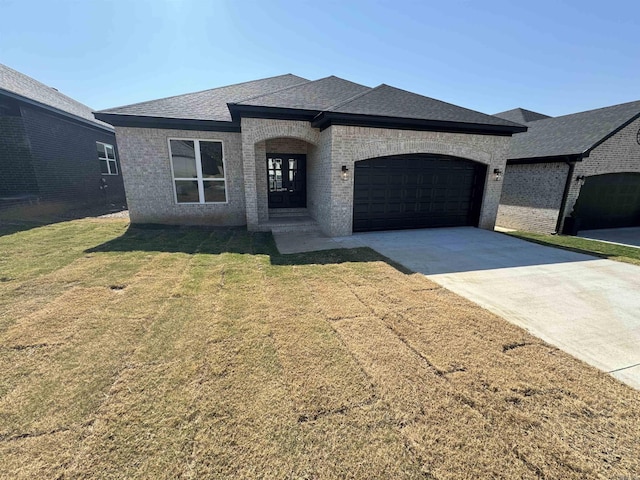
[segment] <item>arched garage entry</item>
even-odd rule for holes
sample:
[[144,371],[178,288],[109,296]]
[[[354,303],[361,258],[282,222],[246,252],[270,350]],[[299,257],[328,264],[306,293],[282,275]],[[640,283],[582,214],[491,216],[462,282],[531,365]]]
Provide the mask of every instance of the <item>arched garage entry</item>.
[[574,208],[573,216],[580,220],[580,229],[614,228],[636,226],[640,226],[640,173],[614,173],[587,177],[581,189]]
[[380,230],[462,226],[478,226],[486,174],[486,165],[466,159],[446,155],[432,154],[409,154],[374,158],[356,162],[354,175],[353,232]]

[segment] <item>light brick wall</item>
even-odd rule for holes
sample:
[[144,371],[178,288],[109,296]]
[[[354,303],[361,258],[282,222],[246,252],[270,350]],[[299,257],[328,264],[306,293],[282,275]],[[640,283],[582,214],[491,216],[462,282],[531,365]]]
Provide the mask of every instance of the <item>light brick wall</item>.
[[[361,160],[389,155],[420,153],[444,154],[473,160],[487,165],[484,198],[480,218],[480,228],[493,229],[503,181],[493,181],[493,168],[505,169],[506,157],[510,137],[383,129],[362,127],[332,126],[321,132],[310,126],[309,122],[265,119],[243,118],[241,122],[242,133],[233,133],[127,128],[116,128],[132,222],[228,225],[246,225],[251,230],[259,230],[268,217],[267,177],[265,159],[266,153],[307,153],[307,169],[308,209],[325,233],[334,236],[352,234],[354,162]],[[228,205],[177,205],[174,197],[167,140],[169,137],[223,140],[226,166]],[[341,165],[346,165],[350,172],[347,180],[342,180]]]
[[506,167],[502,194],[496,222],[498,226],[520,230],[542,233],[555,233],[558,212],[560,208],[569,166],[565,163],[510,165]]
[[325,234],[330,234],[331,212],[331,202],[333,174],[331,164],[331,145],[332,141],[331,132],[333,126],[320,132],[320,138],[318,146],[310,146],[307,158],[307,207],[311,215],[318,223]]
[[[117,127],[116,134],[120,156],[120,160],[131,220],[136,223],[191,224],[237,226],[245,224],[245,198],[240,133],[195,131]],[[177,204],[175,199],[169,153],[168,138],[186,138],[222,141],[226,173],[227,204]]]
[[249,230],[259,230],[268,213],[267,178],[265,162],[267,150],[267,141],[278,139],[278,141],[270,143],[270,145],[286,146],[283,139],[296,139],[312,145],[317,145],[319,141],[319,130],[311,127],[309,122],[251,118],[241,118],[241,140],[242,144],[241,157],[244,171],[249,173],[245,178],[246,223]]
[[294,138],[278,138],[276,139],[272,139],[266,140],[266,152],[269,153],[296,154],[308,154],[308,142]]
[[578,198],[582,184],[574,180],[578,176],[591,176],[611,173],[640,172],[640,146],[637,142],[637,133],[640,128],[640,118],[631,123],[590,152],[590,156],[577,163],[575,169],[562,218],[570,215]]
[[[505,169],[506,158],[510,137],[439,132],[414,131],[345,126],[332,126],[331,159],[331,191],[330,220],[327,233],[334,236],[351,235],[353,216],[353,181],[354,165],[356,161],[383,156],[417,153],[431,153],[449,155],[473,160],[487,165],[487,175],[481,212],[479,226],[486,229],[493,229],[497,212],[503,181],[494,181],[492,171],[496,168]],[[349,170],[348,181],[341,180],[341,165],[346,165]]]

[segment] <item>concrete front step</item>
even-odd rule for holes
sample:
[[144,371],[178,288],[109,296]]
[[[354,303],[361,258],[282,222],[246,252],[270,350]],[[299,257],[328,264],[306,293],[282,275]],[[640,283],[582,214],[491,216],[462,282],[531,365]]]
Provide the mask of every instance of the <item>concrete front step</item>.
[[260,230],[276,232],[320,232],[319,226],[314,219],[307,215],[297,215],[293,216],[284,216],[275,218],[271,217],[267,222],[260,224]]
[[294,217],[303,217],[301,216],[308,217],[309,215],[307,208],[284,208],[282,209],[269,209],[269,218],[271,219],[275,218]]

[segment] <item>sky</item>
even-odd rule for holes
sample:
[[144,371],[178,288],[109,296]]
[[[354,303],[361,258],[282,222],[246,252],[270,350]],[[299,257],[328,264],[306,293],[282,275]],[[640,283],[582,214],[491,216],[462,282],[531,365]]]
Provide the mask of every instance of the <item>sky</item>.
[[563,1],[365,0],[229,0],[0,0],[0,62],[32,77],[93,108],[102,109],[288,73],[312,79],[334,75],[372,87],[383,83],[486,113],[493,113],[520,107],[556,116],[640,99],[640,2],[636,0]]

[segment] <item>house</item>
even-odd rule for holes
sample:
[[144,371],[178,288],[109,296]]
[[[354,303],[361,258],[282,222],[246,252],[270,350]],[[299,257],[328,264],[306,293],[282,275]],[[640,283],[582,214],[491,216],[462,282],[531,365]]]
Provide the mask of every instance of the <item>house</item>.
[[90,108],[64,95],[58,91],[8,67],[0,64],[0,184],[0,209],[27,203],[38,204],[32,210],[58,214],[89,207],[124,206],[125,199],[114,130],[111,126],[96,119]]
[[528,126],[527,132],[514,135],[510,147],[497,221],[498,226],[541,233],[565,232],[574,234],[580,229],[616,228],[640,225],[640,101],[627,103],[558,117],[551,117],[522,109],[517,109],[496,114],[500,118],[512,120]]
[[385,85],[372,88],[333,76],[313,81],[289,74],[95,112],[98,119],[115,126],[131,221],[137,223],[244,225],[254,231],[314,226],[330,236],[350,235],[354,231],[469,225],[490,229],[494,227],[511,134],[527,130],[523,125]]

